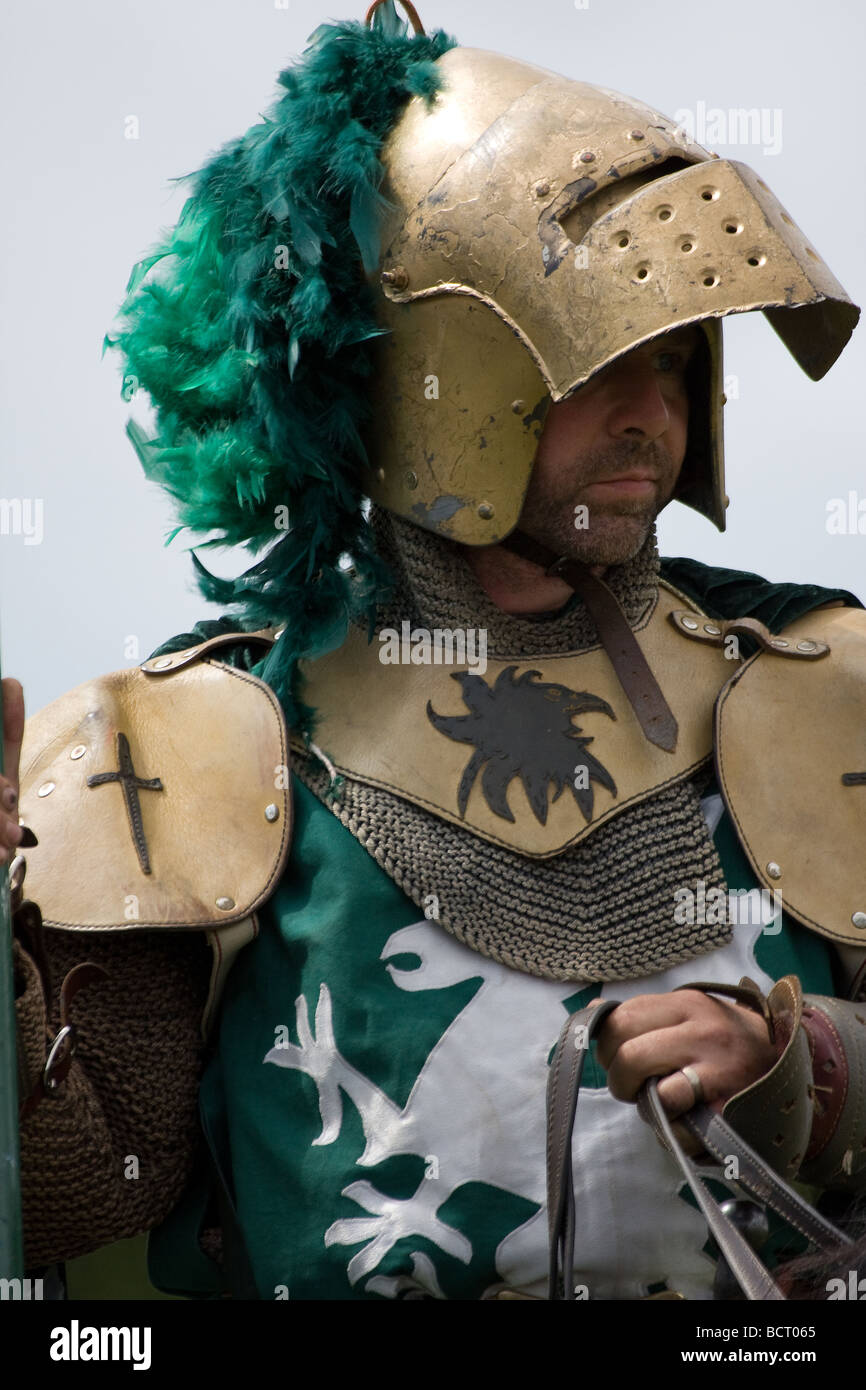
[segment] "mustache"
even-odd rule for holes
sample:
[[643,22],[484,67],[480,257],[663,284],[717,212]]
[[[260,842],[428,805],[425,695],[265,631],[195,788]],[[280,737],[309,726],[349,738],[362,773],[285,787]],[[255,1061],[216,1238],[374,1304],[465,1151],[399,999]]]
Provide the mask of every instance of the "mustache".
[[672,470],[672,459],[666,447],[657,441],[646,443],[624,440],[592,449],[582,454],[579,464],[582,481],[587,485],[599,478],[628,471],[632,467],[648,468],[662,477]]

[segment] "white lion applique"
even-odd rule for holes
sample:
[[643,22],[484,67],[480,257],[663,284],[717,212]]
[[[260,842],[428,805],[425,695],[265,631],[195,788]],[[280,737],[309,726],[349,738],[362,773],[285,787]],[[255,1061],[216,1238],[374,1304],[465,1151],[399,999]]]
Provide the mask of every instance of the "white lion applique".
[[[535,1203],[540,1209],[499,1242],[495,1267],[502,1285],[545,1298],[548,1256],[545,1199],[545,1103],[549,1055],[567,1014],[562,1001],[574,995],[577,985],[534,978],[485,958],[453,939],[437,923],[424,920],[393,933],[380,956],[397,989],[413,992],[436,990],[481,977],[481,986],[431,1049],[402,1108],[343,1056],[338,1045],[339,1005],[323,981],[311,1031],[306,997],[295,1001],[298,1043],[271,1048],[263,1061],[308,1073],[317,1085],[322,1129],[314,1145],[332,1144],[341,1132],[344,1096],[357,1108],[366,1141],[356,1165],[367,1170],[396,1155],[418,1155],[428,1166],[414,1194],[403,1200],[383,1194],[369,1178],[352,1182],[341,1190],[366,1214],[337,1220],[323,1232],[325,1246],[365,1244],[348,1260],[347,1273],[352,1285],[370,1275],[365,1289],[393,1297],[411,1287],[440,1298],[442,1272],[426,1252],[413,1252],[411,1273],[395,1278],[374,1271],[396,1242],[418,1236],[467,1265],[473,1256],[469,1238],[437,1215],[452,1193],[467,1182],[484,1183]],[[614,1100],[605,1089],[581,1090],[574,1146],[577,1212],[576,1274],[594,1299],[640,1297],[649,1284],[666,1282],[690,1298],[710,1298],[714,1263],[701,1251],[708,1232],[698,1212],[678,1197],[680,1172],[632,1106]],[[730,982],[747,973],[768,989],[772,983],[755,961],[753,951],[761,926],[736,927],[732,943],[700,958],[700,977]],[[602,995],[618,998],[670,989],[696,976],[695,961],[644,979],[605,986]],[[408,952],[420,958],[417,969],[398,969],[388,959]]]

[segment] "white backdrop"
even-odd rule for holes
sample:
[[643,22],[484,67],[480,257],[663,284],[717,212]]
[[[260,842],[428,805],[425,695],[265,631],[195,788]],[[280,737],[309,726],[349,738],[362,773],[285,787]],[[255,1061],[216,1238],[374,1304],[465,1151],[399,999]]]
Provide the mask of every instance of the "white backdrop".
[[[0,602],[3,673],[22,680],[30,712],[93,674],[131,664],[163,640],[220,610],[205,604],[194,589],[186,532],[164,549],[173,518],[170,500],[145,479],[123,429],[131,409],[120,397],[119,356],[100,353],[133,265],[177,218],[186,192],[170,181],[199,167],[221,144],[254,124],[276,95],[275,77],[303,48],[307,36],[324,19],[363,18],[362,0],[76,0],[75,5],[17,3],[1,19],[4,219],[0,223],[0,426],[3,498],[25,503],[19,533],[0,534]],[[769,137],[752,144],[695,134],[721,156],[741,159],[758,170],[858,304],[866,304],[865,187],[862,172],[864,11],[847,0],[734,0],[700,7],[688,0],[531,0],[418,1],[425,28],[442,27],[464,45],[491,49],[646,100],[667,114],[762,109]],[[847,587],[866,600],[866,534],[829,534],[826,510],[834,497],[866,502],[863,432],[865,331],[862,326],[824,382],[810,383],[761,314],[725,320],[726,372],[737,377],[738,393],[726,408],[729,508],[726,534],[675,503],[660,519],[661,550],[768,576]],[[227,575],[251,562],[249,555],[202,553],[208,567]],[[139,118],[140,138],[124,138],[130,115]]]

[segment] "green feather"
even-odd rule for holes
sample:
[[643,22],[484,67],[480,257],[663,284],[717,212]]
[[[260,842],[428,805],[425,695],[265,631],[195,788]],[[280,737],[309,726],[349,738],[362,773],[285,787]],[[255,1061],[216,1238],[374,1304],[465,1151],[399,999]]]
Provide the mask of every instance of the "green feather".
[[[280,96],[258,124],[217,151],[200,169],[178,181],[192,187],[175,226],[131,269],[118,327],[102,344],[121,354],[123,379],[135,378],[153,402],[158,428],[152,440],[131,420],[126,430],[147,476],[175,498],[180,529],[212,537],[201,546],[240,545],[265,557],[231,582],[211,575],[193,553],[199,588],[210,601],[236,606],[239,625],[288,627],[260,667],[283,701],[289,721],[309,733],[314,713],[296,693],[298,661],[338,645],[353,618],[372,619],[390,578],[371,541],[362,510],[365,455],[361,433],[374,408],[368,397],[374,342],[382,332],[366,278],[379,262],[383,144],[406,103],[415,94],[430,102],[441,84],[435,61],[457,42],[442,31],[410,37],[391,0],[376,11],[370,29],[355,20],[321,24],[310,37],[301,61],[279,73]],[[275,518],[288,509],[289,530],[277,530]],[[351,573],[339,564],[345,554],[353,560]]]

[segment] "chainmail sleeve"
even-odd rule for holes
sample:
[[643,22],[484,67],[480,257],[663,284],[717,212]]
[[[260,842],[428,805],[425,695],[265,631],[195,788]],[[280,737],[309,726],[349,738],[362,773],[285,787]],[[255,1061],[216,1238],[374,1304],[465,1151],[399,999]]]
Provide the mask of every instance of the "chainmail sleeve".
[[73,967],[85,961],[103,966],[107,977],[89,983],[77,993],[70,1009],[78,1040],[69,1072],[52,1096],[44,1096],[21,1122],[21,1172],[25,1267],[31,1269],[86,1254],[109,1242],[142,1233],[162,1220],[176,1203],[189,1177],[197,1143],[197,1090],[203,1058],[199,1024],[208,988],[210,949],[204,937],[194,933],[126,932],[101,936],[44,929],[44,960],[39,964],[20,942],[14,942],[20,1102],[25,1102],[39,1081],[50,1041],[59,1031],[59,997],[62,980]]

